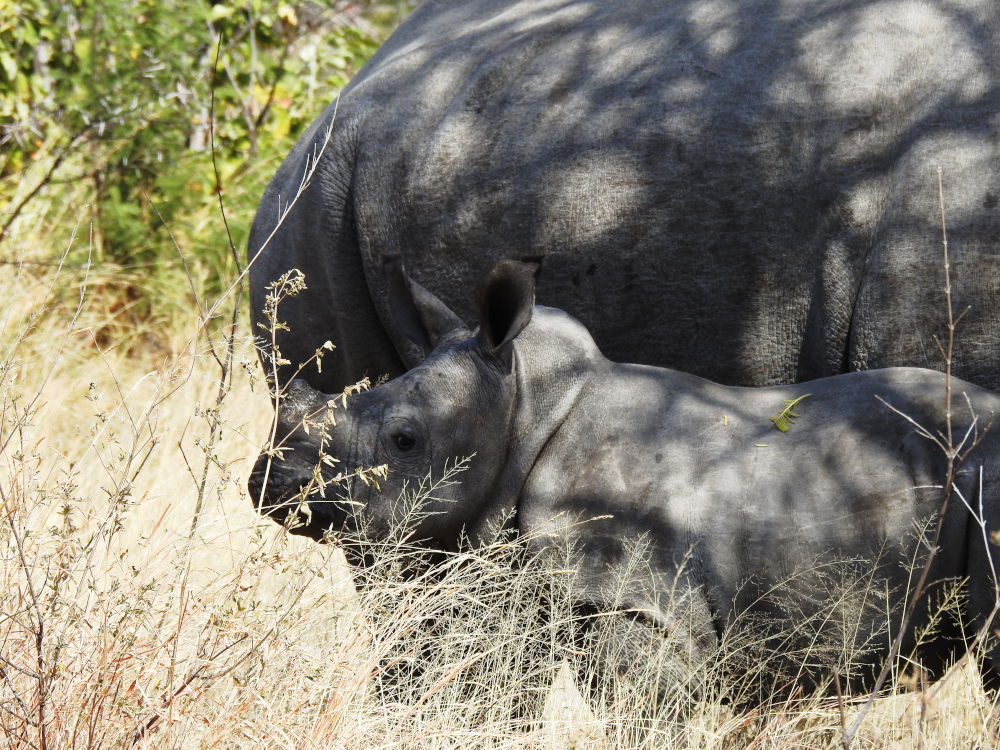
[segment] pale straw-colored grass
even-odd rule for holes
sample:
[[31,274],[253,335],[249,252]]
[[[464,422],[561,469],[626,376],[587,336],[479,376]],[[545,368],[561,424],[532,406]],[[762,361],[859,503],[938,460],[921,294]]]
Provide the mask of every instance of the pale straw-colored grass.
[[[14,749],[125,748],[552,748],[621,746],[719,748],[839,747],[841,719],[836,700],[826,696],[778,698],[753,713],[738,713],[716,700],[697,703],[685,719],[665,710],[657,721],[638,721],[644,690],[623,691],[615,705],[595,711],[580,698],[570,666],[579,655],[565,635],[580,624],[567,594],[571,574],[527,560],[510,540],[397,575],[395,562],[416,557],[401,546],[387,548],[359,592],[338,548],[296,538],[255,513],[244,484],[269,428],[271,406],[246,335],[236,341],[232,388],[218,404],[220,369],[201,338],[197,348],[176,344],[174,357],[130,356],[99,349],[89,331],[100,316],[88,289],[68,295],[57,285],[83,281],[80,272],[32,272],[7,266],[2,277],[0,488],[0,726],[4,746]],[[881,701],[867,719],[854,747],[917,748],[987,747],[988,703],[972,668],[966,668],[928,702],[925,693],[903,693]],[[223,425],[212,441],[211,419]],[[859,703],[847,701],[848,722]]]

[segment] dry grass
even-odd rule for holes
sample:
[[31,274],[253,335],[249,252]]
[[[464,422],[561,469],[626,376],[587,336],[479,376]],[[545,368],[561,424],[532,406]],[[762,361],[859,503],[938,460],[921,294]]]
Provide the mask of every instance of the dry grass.
[[[269,430],[270,407],[249,342],[238,341],[232,387],[217,406],[220,371],[213,357],[175,345],[180,354],[165,361],[128,359],[97,347],[90,332],[102,317],[90,287],[69,296],[60,287],[83,279],[66,271],[29,272],[9,265],[0,279],[0,400],[0,728],[5,746],[22,750],[85,748],[456,748],[636,746],[710,748],[839,747],[841,717],[835,700],[820,696],[776,701],[752,714],[735,713],[718,701],[706,700],[682,721],[667,707],[655,721],[638,721],[644,690],[624,691],[596,717],[574,686],[566,634],[578,624],[567,593],[571,574],[540,567],[503,539],[486,549],[440,561],[409,577],[397,572],[402,548],[387,549],[363,590],[356,591],[340,550],[290,536],[255,514],[243,484]],[[933,695],[906,692],[881,701],[867,719],[854,747],[930,748],[987,747],[987,700],[969,667]],[[860,707],[850,700],[847,721]],[[222,427],[213,439],[212,420]]]

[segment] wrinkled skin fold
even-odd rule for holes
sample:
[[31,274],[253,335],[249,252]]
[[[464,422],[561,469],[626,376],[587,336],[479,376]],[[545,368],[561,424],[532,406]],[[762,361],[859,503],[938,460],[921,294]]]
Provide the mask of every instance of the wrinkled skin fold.
[[[596,673],[614,679],[656,653],[660,695],[705,663],[729,628],[740,619],[772,629],[766,659],[791,658],[815,638],[826,639],[832,652],[816,651],[798,684],[810,685],[829,677],[848,652],[854,660],[849,687],[861,687],[881,665],[926,552],[914,528],[936,528],[948,463],[939,445],[916,431],[915,422],[935,434],[945,428],[945,376],[930,370],[899,368],[857,372],[796,385],[754,389],[724,386],[673,370],[610,362],[581,324],[563,311],[534,305],[534,266],[505,260],[484,278],[477,301],[480,327],[472,331],[439,299],[405,276],[398,263],[387,265],[397,322],[424,351],[424,362],[400,377],[351,398],[332,424],[325,415],[331,398],[296,380],[278,407],[281,458],[260,457],[249,487],[263,511],[281,522],[312,480],[321,449],[341,462],[320,469],[328,480],[344,467],[387,465],[388,477],[377,485],[354,482],[349,498],[342,484],[308,496],[309,513],[293,531],[319,539],[329,531],[386,539],[399,519],[399,495],[426,476],[441,477],[454,459],[473,456],[458,482],[434,492],[411,522],[412,538],[451,548],[488,541],[506,524],[536,553],[572,551],[577,571],[574,595],[581,609],[596,613],[625,608],[633,614],[619,625],[616,655],[595,650]],[[954,480],[955,494],[941,519],[940,549],[929,576],[931,590],[962,581],[967,633],[984,626],[995,601],[994,548],[983,535],[1000,528],[1000,433],[986,428],[1000,408],[1000,395],[954,378],[953,432],[970,450]],[[934,676],[963,645],[952,620],[918,646],[911,630],[901,644]],[[851,595],[853,626],[823,621],[835,583]],[[996,689],[1000,652],[992,641],[984,663],[984,681]],[[917,607],[914,628],[923,627],[938,595]],[[773,420],[792,404],[795,415],[781,432]],[[957,493],[976,508],[981,497],[982,518],[977,520]]]

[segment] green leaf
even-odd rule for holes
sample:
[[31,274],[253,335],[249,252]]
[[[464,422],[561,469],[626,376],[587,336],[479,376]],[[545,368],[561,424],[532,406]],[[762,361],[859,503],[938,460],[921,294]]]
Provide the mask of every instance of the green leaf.
[[220,4],[212,7],[209,17],[211,21],[218,21],[231,15],[236,11],[236,7]]
[[297,26],[298,22],[297,14],[293,6],[283,3],[278,6],[277,15],[280,18],[290,26]]
[[89,64],[92,48],[91,40],[88,38],[84,38],[80,37],[76,42],[74,46],[74,52],[81,64],[85,66]]
[[12,82],[15,80],[18,71],[17,64],[12,55],[6,52],[0,52],[0,66],[2,66],[8,80]]
[[272,111],[272,116],[274,119],[274,123],[271,129],[271,135],[274,141],[280,141],[287,137],[291,128],[291,116],[288,110],[275,107]]
[[768,418],[780,432],[787,433],[794,422],[800,415],[793,411],[804,399],[810,397],[812,394],[806,394],[795,399],[789,399],[785,400],[785,406],[779,414],[775,417]]
[[22,30],[22,39],[24,43],[30,46],[33,46],[39,43],[39,37],[37,31],[32,23],[25,21]]
[[17,72],[15,79],[15,88],[19,97],[23,99],[27,98],[30,90],[30,84],[28,79],[23,73]]

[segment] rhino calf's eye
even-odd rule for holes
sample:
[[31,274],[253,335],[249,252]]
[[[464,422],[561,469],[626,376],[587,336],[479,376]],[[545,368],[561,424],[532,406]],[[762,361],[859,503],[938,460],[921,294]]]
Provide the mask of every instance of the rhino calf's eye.
[[411,435],[407,433],[397,433],[393,438],[393,442],[398,449],[402,451],[410,451],[415,447],[416,439]]

